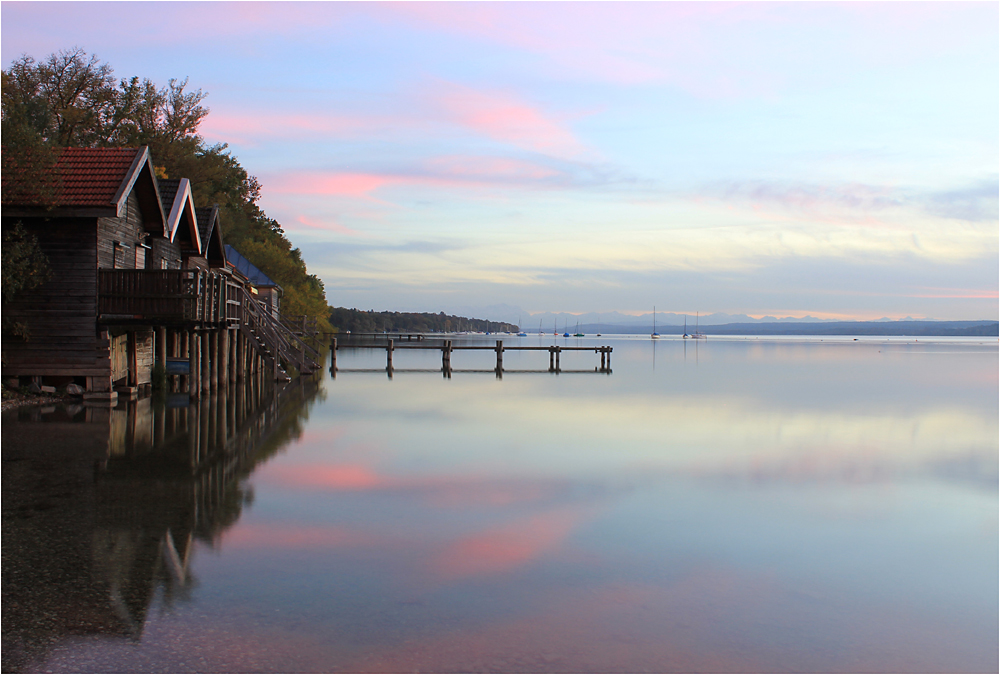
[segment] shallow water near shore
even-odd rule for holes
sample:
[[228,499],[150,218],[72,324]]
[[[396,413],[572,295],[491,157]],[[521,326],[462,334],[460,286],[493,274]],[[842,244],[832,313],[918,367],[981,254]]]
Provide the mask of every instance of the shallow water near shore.
[[335,378],[328,372],[272,392],[244,388],[187,406],[179,397],[122,403],[115,409],[51,406],[3,413],[3,670],[13,672],[992,672],[998,670],[998,346],[995,339],[815,338],[680,338],[504,336],[507,345],[613,346],[612,371],[602,374],[595,352],[563,352],[560,373],[549,373],[547,352],[506,351],[501,379],[491,351],[455,352],[451,377],[442,375],[440,351],[397,349],[390,378],[384,349],[341,349]]

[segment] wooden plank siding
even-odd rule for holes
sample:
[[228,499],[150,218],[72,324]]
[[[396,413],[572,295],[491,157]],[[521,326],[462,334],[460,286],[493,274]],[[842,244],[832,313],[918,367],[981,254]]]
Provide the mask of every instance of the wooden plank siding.
[[153,270],[172,270],[181,269],[182,265],[182,256],[180,246],[166,238],[161,236],[151,236],[147,238],[147,243],[151,248],[146,257],[146,269]]
[[78,218],[31,219],[26,218],[3,218],[4,228],[20,221],[37,238],[41,249],[48,259],[51,278],[40,287],[22,293],[3,308],[7,318],[26,324],[31,335],[27,341],[5,335],[3,339],[3,376],[90,376],[111,375],[107,341],[101,339],[96,325],[97,279],[97,226],[94,219]]
[[[143,221],[138,199],[133,191],[127,199],[125,212],[118,218],[99,218],[97,241],[98,258],[97,265],[98,269],[136,269],[136,253],[143,238]],[[115,242],[122,242],[130,248],[119,247]]]

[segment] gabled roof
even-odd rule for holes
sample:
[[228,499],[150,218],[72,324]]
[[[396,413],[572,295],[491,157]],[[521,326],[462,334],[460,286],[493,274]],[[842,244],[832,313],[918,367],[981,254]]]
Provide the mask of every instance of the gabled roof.
[[61,174],[62,186],[58,199],[60,206],[105,206],[110,203],[116,203],[121,193],[125,192],[123,186],[127,181],[139,154],[135,148],[66,148],[61,152],[56,164],[56,170]]
[[161,179],[160,184],[161,194],[168,194],[172,196],[167,204],[169,211],[166,222],[167,235],[171,242],[176,242],[189,251],[196,251],[198,255],[204,255],[204,249],[201,238],[189,180],[183,177],[182,179]]
[[172,207],[180,183],[180,179],[159,179],[158,182],[159,189],[162,202],[165,206],[165,211],[171,207]]
[[219,206],[215,206],[196,209],[196,213],[200,236],[202,244],[203,255],[213,267],[223,267],[226,263],[226,257],[221,234],[221,229],[219,221]]
[[235,249],[229,245],[225,245],[225,252],[227,264],[248,279],[254,286],[263,287],[273,287],[282,288],[268,277]]
[[[65,148],[61,150],[53,168],[56,175],[56,190],[54,207],[48,215],[79,215],[95,217],[122,217],[129,195],[135,188],[147,225],[164,226],[164,213],[148,148],[144,146],[139,148]],[[38,207],[31,203],[5,205],[5,211],[22,213]]]

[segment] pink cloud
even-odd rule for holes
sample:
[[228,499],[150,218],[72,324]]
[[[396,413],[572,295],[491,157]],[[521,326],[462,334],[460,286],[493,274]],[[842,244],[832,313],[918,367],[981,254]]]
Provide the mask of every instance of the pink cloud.
[[[369,173],[310,171],[300,171],[264,176],[268,194],[316,195],[360,199],[385,204],[375,196],[382,188],[398,187],[483,188],[521,186],[526,187],[541,187],[558,186],[570,180],[569,176],[559,169],[527,161],[498,157],[468,156],[455,155],[430,159],[411,173]],[[300,220],[304,225],[335,229],[327,224],[316,225]]]
[[307,194],[371,199],[371,193],[386,185],[401,182],[399,178],[394,176],[363,173],[335,172],[291,172],[277,175],[268,180],[268,192],[288,194]]
[[565,122],[554,119],[534,106],[509,93],[481,90],[450,83],[441,83],[432,89],[428,103],[430,107],[438,109],[445,120],[486,136],[494,140],[532,151],[561,156],[576,156],[584,153],[586,148],[567,128]]
[[924,288],[918,292],[905,295],[904,297],[926,298],[977,299],[996,299],[1000,298],[1000,292],[996,289],[966,289],[944,288]]
[[336,232],[353,236],[361,236],[361,233],[357,231],[333,221],[318,222],[301,214],[297,219],[298,222],[310,228]]
[[237,142],[251,145],[263,139],[301,139],[314,140],[318,137],[349,138],[380,136],[403,129],[426,127],[427,122],[417,117],[400,115],[386,115],[366,113],[354,115],[323,113],[285,113],[280,111],[258,110],[236,113],[213,110],[212,114],[205,118],[199,130],[209,139],[230,142]]
[[529,151],[574,158],[588,151],[567,126],[572,116],[559,119],[510,93],[482,90],[439,81],[420,90],[413,101],[403,100],[399,105],[408,112],[390,115],[368,112],[353,114],[284,112],[268,110],[245,112],[215,111],[205,119],[200,129],[208,139],[253,145],[265,139],[303,139],[311,141],[328,137],[346,139],[380,137],[410,133],[424,138],[429,135],[446,133],[449,128],[460,129]]
[[428,171],[439,176],[437,180],[447,182],[464,181],[484,184],[535,181],[556,178],[563,174],[555,169],[530,162],[506,158],[466,156],[447,156],[433,159],[427,162]]

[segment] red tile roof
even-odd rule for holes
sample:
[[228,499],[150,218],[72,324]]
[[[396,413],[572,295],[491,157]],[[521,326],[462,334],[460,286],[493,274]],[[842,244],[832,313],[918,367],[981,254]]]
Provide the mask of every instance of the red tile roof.
[[57,201],[60,206],[87,207],[102,207],[113,203],[120,187],[127,177],[138,152],[138,148],[65,148],[54,166],[61,177],[62,185]]

